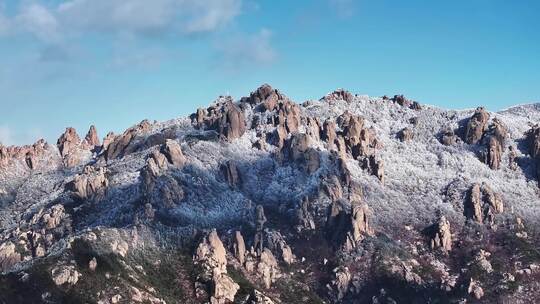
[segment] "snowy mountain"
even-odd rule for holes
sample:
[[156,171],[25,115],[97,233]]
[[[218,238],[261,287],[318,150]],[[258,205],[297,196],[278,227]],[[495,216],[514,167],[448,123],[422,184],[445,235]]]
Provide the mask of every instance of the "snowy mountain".
[[0,303],[465,303],[530,303],[540,299],[540,257],[536,228],[540,219],[539,165],[540,155],[540,104],[523,105],[492,113],[482,108],[458,111],[423,105],[400,96],[375,98],[337,90],[320,99],[297,104],[265,84],[248,96],[236,101],[226,95],[188,117],[162,122],[143,121],[118,135],[110,133],[101,141],[94,126],[82,140],[71,127],[53,144],[42,141],[23,147],[0,147]]

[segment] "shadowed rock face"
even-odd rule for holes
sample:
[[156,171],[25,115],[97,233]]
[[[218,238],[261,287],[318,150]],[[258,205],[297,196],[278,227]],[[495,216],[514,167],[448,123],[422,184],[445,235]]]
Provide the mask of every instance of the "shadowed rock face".
[[240,175],[235,162],[230,160],[223,164],[222,164],[220,168],[223,175],[230,187],[237,187],[241,181]]

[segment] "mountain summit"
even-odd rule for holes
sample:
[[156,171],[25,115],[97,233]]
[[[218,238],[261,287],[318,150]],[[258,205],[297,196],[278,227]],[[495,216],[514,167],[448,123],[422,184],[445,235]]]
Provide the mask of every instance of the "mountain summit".
[[528,104],[493,113],[485,109],[454,111],[424,105],[400,95],[378,98],[356,95],[340,88],[318,100],[297,104],[277,89],[265,84],[239,101],[225,95],[188,117],[162,122],[143,121],[120,134],[108,133],[101,141],[93,125],[83,138],[71,127],[54,144],[41,140],[30,146],[0,148],[0,303],[414,303],[528,303],[540,301],[540,250],[536,228],[540,221],[540,107]]

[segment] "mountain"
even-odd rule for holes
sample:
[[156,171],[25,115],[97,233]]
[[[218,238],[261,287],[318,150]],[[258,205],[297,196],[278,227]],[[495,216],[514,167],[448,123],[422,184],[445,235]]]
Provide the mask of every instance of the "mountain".
[[143,121],[120,134],[109,133],[102,141],[93,125],[83,139],[73,128],[67,128],[54,145],[41,140],[30,146],[0,148],[0,303],[466,303],[528,303],[540,301],[540,254],[537,230],[540,218],[540,192],[538,178],[540,171],[540,104],[524,105],[493,113],[481,108],[458,111],[423,105],[402,96],[374,98],[337,90],[320,99],[297,104],[269,85],[264,85],[238,101],[226,95],[188,117],[162,122]]

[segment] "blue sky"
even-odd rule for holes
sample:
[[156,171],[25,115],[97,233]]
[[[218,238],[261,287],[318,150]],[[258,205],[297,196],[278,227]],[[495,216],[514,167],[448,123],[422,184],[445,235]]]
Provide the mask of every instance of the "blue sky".
[[297,101],[320,98],[329,91],[342,87],[356,93],[378,96],[402,93],[421,102],[448,108],[469,108],[481,104],[494,111],[514,104],[540,101],[540,1],[466,0],[444,1],[420,0],[302,0],[290,1],[273,0],[68,0],[0,1],[0,142],[7,144],[31,143],[41,136],[53,143],[67,126],[75,126],[83,136],[90,124],[95,124],[102,137],[109,130],[119,132],[145,118],[163,120],[190,114],[198,107],[207,105],[219,95],[230,94],[238,98],[246,95],[263,83],[269,83]]

